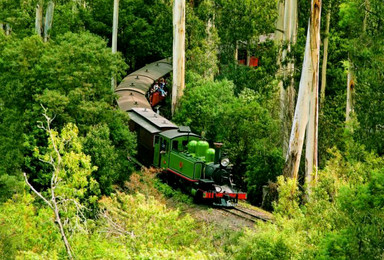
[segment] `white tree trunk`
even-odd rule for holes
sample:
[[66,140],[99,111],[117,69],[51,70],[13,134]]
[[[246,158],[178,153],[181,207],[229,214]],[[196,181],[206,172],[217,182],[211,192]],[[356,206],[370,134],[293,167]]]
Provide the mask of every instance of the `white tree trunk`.
[[310,44],[310,31],[308,28],[305,50],[302,72],[299,86],[299,90],[292,127],[290,138],[289,146],[284,169],[284,176],[292,178],[297,180],[300,161],[304,139],[305,131],[307,123],[308,123],[309,107],[310,90],[312,85],[313,75],[312,59],[311,55]]
[[10,35],[11,32],[11,28],[9,24],[7,22],[5,25],[5,35],[8,35],[6,36]]
[[305,175],[307,187],[307,195],[310,194],[313,177],[317,178],[318,158],[318,154],[317,150],[318,146],[318,103],[319,81],[320,40],[320,29],[321,7],[321,0],[312,0],[311,8],[310,29],[311,57],[312,65],[313,69],[312,76],[311,95],[309,120],[308,124],[306,148],[306,171]]
[[35,33],[41,37],[42,35],[42,29],[43,11],[43,4],[40,0],[36,7],[35,27]]
[[[297,38],[297,25],[298,27],[297,20],[298,13],[297,10],[297,0],[288,0],[290,1],[289,8],[289,24],[287,24],[288,28],[289,28],[288,33],[290,33],[286,36],[288,41],[288,52],[290,53],[292,50],[292,46],[296,44]],[[291,82],[290,87],[294,88],[293,84],[294,84],[293,78],[294,68],[294,63],[289,61],[288,65],[288,69],[289,75],[291,78]]]
[[[280,67],[279,76],[284,77],[284,81],[289,81],[289,82],[285,90],[283,81],[279,81],[280,95],[280,112],[283,146],[283,155],[287,154],[289,143],[289,135],[290,128],[294,114],[295,91],[294,86],[294,80],[293,76],[294,72],[294,64],[292,61],[288,61],[286,66],[282,66],[282,62],[287,59],[288,54],[292,51],[292,46],[296,43],[297,35],[297,0],[285,0],[284,4],[281,2],[278,3],[278,9],[279,15],[276,26],[277,40],[281,40],[281,39],[287,43],[287,48],[281,52],[281,57],[278,58],[278,63]],[[281,33],[280,27],[283,29]]]
[[321,93],[320,98],[321,108],[322,108],[325,101],[325,97],[326,79],[327,64],[328,54],[329,36],[330,24],[331,12],[332,4],[332,0],[329,0],[326,18],[326,23],[324,43],[323,42],[324,47],[323,56],[322,70],[321,87]]
[[319,61],[320,45],[320,27],[321,3],[317,0],[312,0],[311,7],[311,14],[308,29],[302,73],[300,83],[298,100],[296,106],[294,120],[292,127],[288,153],[286,159],[286,164],[284,170],[284,176],[293,178],[297,181],[300,161],[306,126],[308,125],[306,148],[306,172],[305,176],[309,189],[312,178],[313,169],[317,170],[317,153],[318,99]]
[[44,42],[47,42],[50,36],[50,31],[52,27],[53,19],[54,9],[54,5],[53,1],[50,1],[47,8],[46,13],[44,25]]
[[214,35],[215,25],[214,20],[215,22],[215,17],[212,18],[214,19],[209,19],[208,18],[206,32],[207,30],[207,41],[208,49],[206,52],[206,56],[205,58],[211,61],[212,61],[212,66],[209,67],[204,73],[204,77],[209,78],[207,79],[213,80],[216,73],[218,69],[217,66],[217,45],[215,41]]
[[[290,49],[290,29],[291,29],[289,25],[290,25],[290,18],[291,20],[290,12],[290,8],[291,0],[285,0],[284,5],[284,15],[283,32],[284,30],[283,37],[283,42],[284,40],[287,44],[287,48],[283,50],[282,55],[282,61],[284,61],[286,59],[287,53]],[[287,69],[289,68],[285,67],[283,70],[284,78],[286,77],[288,73]]]
[[[112,53],[116,53],[117,51],[117,40],[118,24],[119,6],[119,0],[114,0],[113,19],[112,41]],[[111,86],[113,92],[116,87],[116,80],[114,76],[112,76],[111,82]]]
[[173,76],[172,99],[172,115],[173,115],[180,99],[182,97],[185,86],[185,0],[175,0],[173,8],[173,71]]
[[[283,27],[284,29],[283,40],[287,42],[287,48],[283,53],[283,60],[286,58],[287,54],[291,52],[292,45],[296,44],[297,34],[297,0],[287,0],[285,1],[284,12],[284,23]],[[289,62],[287,67],[288,67],[286,75],[288,75],[292,74],[293,64],[294,63]]]
[[282,39],[283,41],[284,27],[284,0],[279,0],[277,4],[278,14],[277,20],[276,21],[275,40],[278,44],[281,44]]
[[[289,136],[290,125],[292,124],[294,115],[296,93],[294,85],[295,85],[294,76],[295,65],[293,61],[290,61],[287,65],[287,70],[288,74],[287,76],[289,80],[289,84],[286,91],[285,103],[286,115],[285,129],[286,135],[285,147],[284,149],[287,153]],[[297,25],[298,27],[297,18],[298,14],[297,9],[297,0],[290,0],[289,9],[289,15],[290,17],[288,26],[289,28],[289,35],[287,35],[288,45],[288,53],[291,53],[292,49],[292,46],[296,44],[297,38]]]

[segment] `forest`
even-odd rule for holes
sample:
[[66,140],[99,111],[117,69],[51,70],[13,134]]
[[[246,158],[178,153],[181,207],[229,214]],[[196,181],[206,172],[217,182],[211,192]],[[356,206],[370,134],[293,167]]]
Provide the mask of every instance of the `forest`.
[[[0,259],[384,259],[384,2],[380,0],[78,0],[0,0]],[[129,130],[129,114],[119,109],[114,88],[125,76],[149,63],[174,56],[174,4],[185,3],[185,87],[174,104],[169,93],[161,114],[178,125],[189,126],[193,132],[209,140],[222,142],[225,154],[231,160],[236,186],[247,193],[247,204],[273,214],[273,221],[260,221],[244,226],[234,218],[218,214],[216,209],[195,204],[190,196],[156,178],[157,169],[138,167],[134,159],[138,153],[137,134]],[[113,46],[113,23],[116,4],[118,2],[117,51]],[[178,75],[171,73],[167,78],[170,92]]]

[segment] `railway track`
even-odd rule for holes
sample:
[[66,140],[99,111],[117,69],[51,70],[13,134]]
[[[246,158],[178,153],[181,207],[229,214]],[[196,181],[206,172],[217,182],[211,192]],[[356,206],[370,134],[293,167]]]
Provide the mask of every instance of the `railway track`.
[[238,206],[234,208],[222,208],[222,210],[236,216],[246,220],[254,223],[258,221],[258,220],[267,221],[273,221],[273,217],[263,212],[249,209],[239,206]]

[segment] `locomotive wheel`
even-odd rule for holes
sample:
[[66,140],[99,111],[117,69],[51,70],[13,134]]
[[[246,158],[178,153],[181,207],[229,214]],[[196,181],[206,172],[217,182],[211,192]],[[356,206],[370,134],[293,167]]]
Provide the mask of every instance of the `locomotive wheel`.
[[167,174],[164,170],[160,172],[157,174],[158,177],[162,182],[166,182],[167,184]]
[[203,192],[199,190],[198,189],[194,197],[194,202],[198,204],[202,203],[203,201]]

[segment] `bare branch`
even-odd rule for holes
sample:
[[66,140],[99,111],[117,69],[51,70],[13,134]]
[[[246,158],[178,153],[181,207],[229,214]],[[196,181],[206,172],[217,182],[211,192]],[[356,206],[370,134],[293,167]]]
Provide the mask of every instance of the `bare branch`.
[[53,209],[53,207],[51,203],[45,198],[29,183],[26,173],[24,171],[23,175],[24,173],[25,180],[29,187],[42,199],[43,199],[46,204],[52,209]]
[[39,157],[39,161],[43,162],[44,163],[48,164],[54,167],[54,165],[52,161],[53,160],[48,161],[44,160],[40,158]]
[[100,214],[101,218],[102,217],[106,220],[110,227],[111,228],[106,231],[107,233],[111,233],[119,235],[128,235],[132,237],[136,237],[135,236],[133,231],[130,232],[125,230],[125,228],[116,223],[108,213],[108,212],[104,210]]
[[37,127],[46,131],[47,131],[47,130],[44,125],[43,122],[39,121],[37,121]]
[[[56,224],[58,225],[61,236],[66,248],[69,259],[73,259],[74,258],[72,250],[69,242],[66,236],[63,226],[63,222],[60,216],[60,210],[58,206],[59,201],[55,200],[57,199],[55,192],[55,189],[60,181],[59,175],[61,166],[62,159],[53,134],[50,125],[54,118],[51,119],[47,114],[47,109],[41,104],[44,111],[43,115],[46,120],[46,127],[43,122],[38,122],[38,127],[44,130],[49,134],[49,137],[52,143],[52,146],[57,156],[57,159],[50,155],[50,160],[48,161],[39,158],[39,160],[51,165],[53,169],[52,175],[50,183],[51,197],[51,202],[42,196],[29,182],[25,172],[24,173],[25,180],[28,185],[53,211],[55,215],[56,220]],[[78,213],[80,212],[82,214],[81,210],[77,204],[75,203]],[[64,220],[64,222],[68,220]]]

